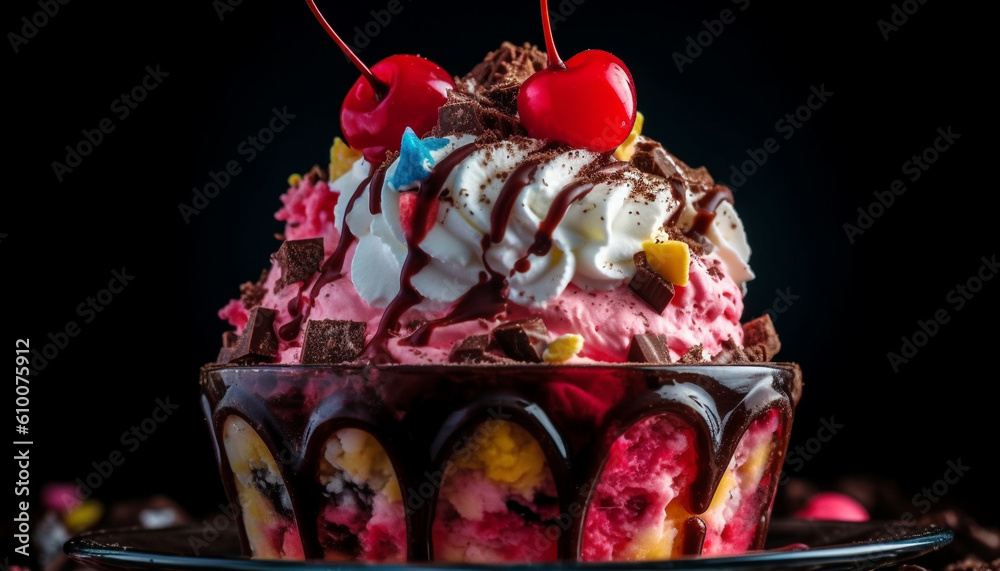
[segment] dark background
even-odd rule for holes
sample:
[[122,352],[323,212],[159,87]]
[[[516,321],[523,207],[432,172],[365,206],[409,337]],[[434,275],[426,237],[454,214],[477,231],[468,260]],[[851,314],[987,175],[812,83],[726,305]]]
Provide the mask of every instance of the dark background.
[[[781,146],[736,192],[736,205],[748,229],[757,279],[749,284],[747,319],[772,308],[784,345],[780,358],[801,363],[807,383],[792,442],[813,449],[788,471],[830,486],[838,476],[866,471],[890,477],[911,497],[943,478],[951,460],[971,469],[941,495],[990,521],[997,522],[996,471],[996,376],[981,364],[992,361],[996,338],[986,330],[994,318],[1000,280],[989,281],[959,312],[947,296],[996,253],[993,165],[973,162],[992,148],[988,78],[994,68],[979,31],[987,17],[951,2],[927,1],[886,42],[876,22],[893,14],[893,2],[869,2],[862,10],[844,3],[621,2],[553,2],[553,13],[570,13],[554,32],[563,58],[590,47],[612,51],[630,65],[649,134],[691,165],[705,165],[721,182],[770,136]],[[32,494],[46,481],[84,478],[114,450],[123,450],[125,461],[94,493],[103,500],[168,493],[197,515],[224,501],[198,400],[197,367],[214,359],[224,325],[214,313],[266,266],[281,225],[272,218],[289,175],[326,162],[342,98],[357,75],[301,2],[242,3],[219,16],[212,2],[76,2],[66,4],[17,52],[5,45],[7,173],[13,175],[0,216],[0,254],[7,302],[2,326],[9,341],[27,336],[39,350],[72,319],[81,329],[31,381]],[[543,42],[536,1],[518,0],[495,12],[492,4],[400,0],[402,8],[359,54],[369,64],[395,52],[420,53],[460,76],[504,40]],[[348,40],[389,2],[327,2],[320,5]],[[108,116],[116,128],[60,183],[50,165]],[[908,188],[852,245],[843,229],[897,178]],[[187,225],[178,209],[233,159],[243,170]],[[181,406],[138,450],[128,452],[119,435],[149,416],[159,397]],[[75,309],[123,267],[135,278],[90,324]],[[895,373],[887,357],[939,309],[951,318]],[[275,107],[296,116],[251,163],[237,151],[240,143],[266,126]],[[962,136],[914,182],[902,165],[949,127]],[[148,65],[170,74],[123,120],[111,110],[112,102],[142,81]],[[728,7],[737,15],[680,73],[672,58]],[[774,125],[822,86],[833,94],[787,141]],[[4,32],[21,33],[22,20],[41,10],[35,1],[5,3]],[[819,443],[823,421],[841,426],[833,437]]]

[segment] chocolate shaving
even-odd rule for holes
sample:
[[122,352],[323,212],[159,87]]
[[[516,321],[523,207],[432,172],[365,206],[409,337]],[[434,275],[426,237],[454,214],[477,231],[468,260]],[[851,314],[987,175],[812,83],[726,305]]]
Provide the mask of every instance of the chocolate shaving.
[[275,254],[271,256],[272,261],[276,262],[281,269],[281,275],[275,284],[275,289],[279,290],[288,284],[305,281],[318,271],[324,256],[323,238],[301,240],[286,240]]
[[300,362],[304,364],[336,364],[355,361],[361,354],[364,349],[367,323],[342,320],[312,320],[307,323],[303,339]]
[[781,344],[770,317],[767,313],[743,325],[744,337],[744,347],[748,349],[759,345],[760,349],[755,351],[765,357],[760,361],[771,361],[781,348]]
[[677,177],[682,178],[682,170],[675,161],[675,157],[666,152],[661,144],[652,140],[642,137],[636,142],[635,151],[630,161],[638,170],[656,176],[667,178]]
[[711,360],[713,364],[722,364],[745,363],[751,362],[751,360],[735,340],[731,336],[722,342],[722,348],[719,353],[713,356]]
[[240,299],[241,303],[245,309],[249,310],[261,303],[268,290],[264,286],[269,274],[268,270],[264,269],[261,273],[260,277],[256,283],[248,281],[240,285]]
[[542,362],[542,356],[548,344],[548,333],[545,325],[541,318],[531,318],[513,321],[499,325],[492,332],[493,338],[508,357],[517,361],[538,363]]
[[547,55],[536,47],[528,43],[519,46],[505,41],[498,50],[491,52],[465,76],[455,83],[469,87],[473,93],[482,95],[495,106],[510,115],[517,114],[517,98],[520,85],[536,72],[547,67],[548,60]]
[[490,352],[493,346],[490,336],[485,334],[481,335],[472,335],[457,343],[453,348],[449,356],[450,363],[492,363],[509,362],[510,360],[506,358]]
[[677,363],[688,365],[699,364],[704,364],[703,351],[703,347],[700,343],[691,347],[688,351]]
[[314,165],[310,171],[303,177],[309,181],[310,185],[315,185],[319,180],[325,181],[329,180],[327,173],[323,169],[317,165]]
[[277,355],[278,345],[278,340],[273,328],[273,324],[276,316],[275,310],[257,306],[250,311],[248,322],[232,348],[230,362],[247,363],[263,363],[272,362]]
[[639,363],[670,363],[670,357],[666,342],[666,336],[663,334],[636,334],[633,337],[628,350],[628,361]]
[[655,272],[648,263],[645,253],[640,251],[635,254],[633,258],[636,268],[636,272],[628,284],[630,289],[656,312],[662,314],[674,296],[674,285]]

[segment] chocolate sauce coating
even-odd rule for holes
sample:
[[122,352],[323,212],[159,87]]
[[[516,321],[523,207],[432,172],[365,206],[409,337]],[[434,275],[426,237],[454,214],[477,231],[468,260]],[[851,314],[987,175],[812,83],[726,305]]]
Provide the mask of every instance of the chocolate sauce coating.
[[[754,421],[773,408],[780,412],[781,426],[768,469],[775,473],[781,467],[801,384],[799,368],[795,364],[745,365],[604,365],[553,366],[516,364],[512,365],[356,366],[328,367],[290,366],[246,367],[210,365],[201,370],[202,404],[212,432],[219,467],[230,501],[239,505],[234,480],[222,443],[223,426],[232,414],[248,421],[276,458],[285,458],[278,465],[288,489],[306,558],[323,558],[316,528],[322,490],[316,475],[326,439],[339,429],[353,427],[370,432],[386,449],[403,491],[409,562],[430,561],[433,553],[431,530],[437,498],[424,499],[417,491],[426,474],[438,473],[449,459],[452,445],[488,418],[502,418],[525,428],[540,444],[556,482],[560,512],[572,515],[571,525],[558,539],[560,559],[579,560],[584,523],[594,484],[601,477],[611,444],[637,422],[658,414],[673,414],[694,427],[699,477],[683,500],[690,514],[705,513],[742,435]],[[606,412],[582,425],[570,406],[553,406],[554,396],[568,386],[585,391],[595,386],[613,388]],[[699,522],[685,522],[685,552],[700,553]],[[761,549],[769,520],[766,513],[751,549]],[[244,551],[249,554],[249,543],[239,518]],[[773,499],[778,479],[773,477],[769,494]]]

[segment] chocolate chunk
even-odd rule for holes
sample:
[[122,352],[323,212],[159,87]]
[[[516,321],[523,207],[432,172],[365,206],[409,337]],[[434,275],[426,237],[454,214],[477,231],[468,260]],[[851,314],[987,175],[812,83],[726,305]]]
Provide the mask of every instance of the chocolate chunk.
[[629,288],[659,314],[662,314],[674,295],[674,286],[651,268],[646,259],[645,252],[637,252],[634,257],[636,272],[629,283]]
[[688,351],[678,362],[681,364],[685,364],[689,365],[694,364],[704,364],[703,351],[703,347],[700,343],[691,347]]
[[509,357],[517,361],[538,363],[542,362],[542,356],[548,343],[548,334],[547,329],[542,319],[537,317],[513,321],[499,325],[492,331],[492,335],[504,353]]
[[646,138],[640,138],[636,144],[636,149],[631,161],[636,168],[643,172],[664,178],[683,177],[681,167],[675,162],[675,158],[664,149],[661,144]]
[[312,239],[285,241],[276,253],[271,256],[272,260],[278,263],[281,269],[281,276],[274,285],[277,291],[286,285],[306,280],[318,271],[324,256],[323,241],[322,237]]
[[767,313],[743,325],[744,337],[744,347],[747,348],[759,345],[763,351],[765,357],[762,361],[770,361],[780,350],[781,344],[770,317]]
[[367,323],[342,320],[312,320],[307,323],[304,335],[300,361],[304,364],[335,364],[354,361],[359,357],[364,349]]
[[221,363],[227,363],[231,360],[234,347],[238,339],[238,335],[233,331],[228,331],[223,333],[222,338],[222,344],[216,362]]
[[274,321],[276,314],[275,310],[257,306],[250,311],[247,325],[237,339],[235,344],[232,348],[232,356],[229,362],[250,363],[272,362],[277,355],[278,345],[278,340],[273,328]]
[[245,309],[249,310],[260,304],[268,290],[264,286],[269,274],[268,270],[264,269],[261,273],[260,277],[256,283],[247,281],[240,286],[240,300]]
[[449,361],[453,363],[493,363],[508,362],[510,360],[490,352],[493,346],[489,335],[471,335],[455,345],[449,356]]
[[670,357],[666,342],[666,336],[662,334],[636,334],[633,337],[628,350],[628,361],[640,363],[670,363]]

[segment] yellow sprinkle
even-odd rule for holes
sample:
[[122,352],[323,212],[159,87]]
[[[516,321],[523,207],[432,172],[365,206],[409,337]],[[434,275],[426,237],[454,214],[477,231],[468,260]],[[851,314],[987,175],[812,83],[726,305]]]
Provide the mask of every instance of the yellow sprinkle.
[[85,500],[68,512],[63,517],[63,521],[68,531],[72,533],[78,533],[87,529],[94,525],[101,519],[104,509],[102,504],[96,500]]
[[655,272],[674,285],[686,286],[689,281],[690,251],[688,245],[682,241],[670,240],[659,242],[648,240],[642,244],[648,263]]
[[296,173],[288,176],[287,182],[290,187],[297,187],[302,180],[302,176]]
[[340,137],[336,137],[330,151],[330,157],[329,180],[333,181],[349,171],[354,163],[362,156],[361,153],[349,147]]
[[575,356],[582,350],[584,342],[584,338],[577,334],[567,334],[559,337],[552,341],[545,350],[543,354],[543,360],[547,363],[559,363],[564,362]]
[[614,157],[621,161],[630,161],[635,151],[635,144],[638,138],[641,134],[644,121],[644,117],[641,112],[637,112],[636,120],[632,130],[625,140],[614,152]]

